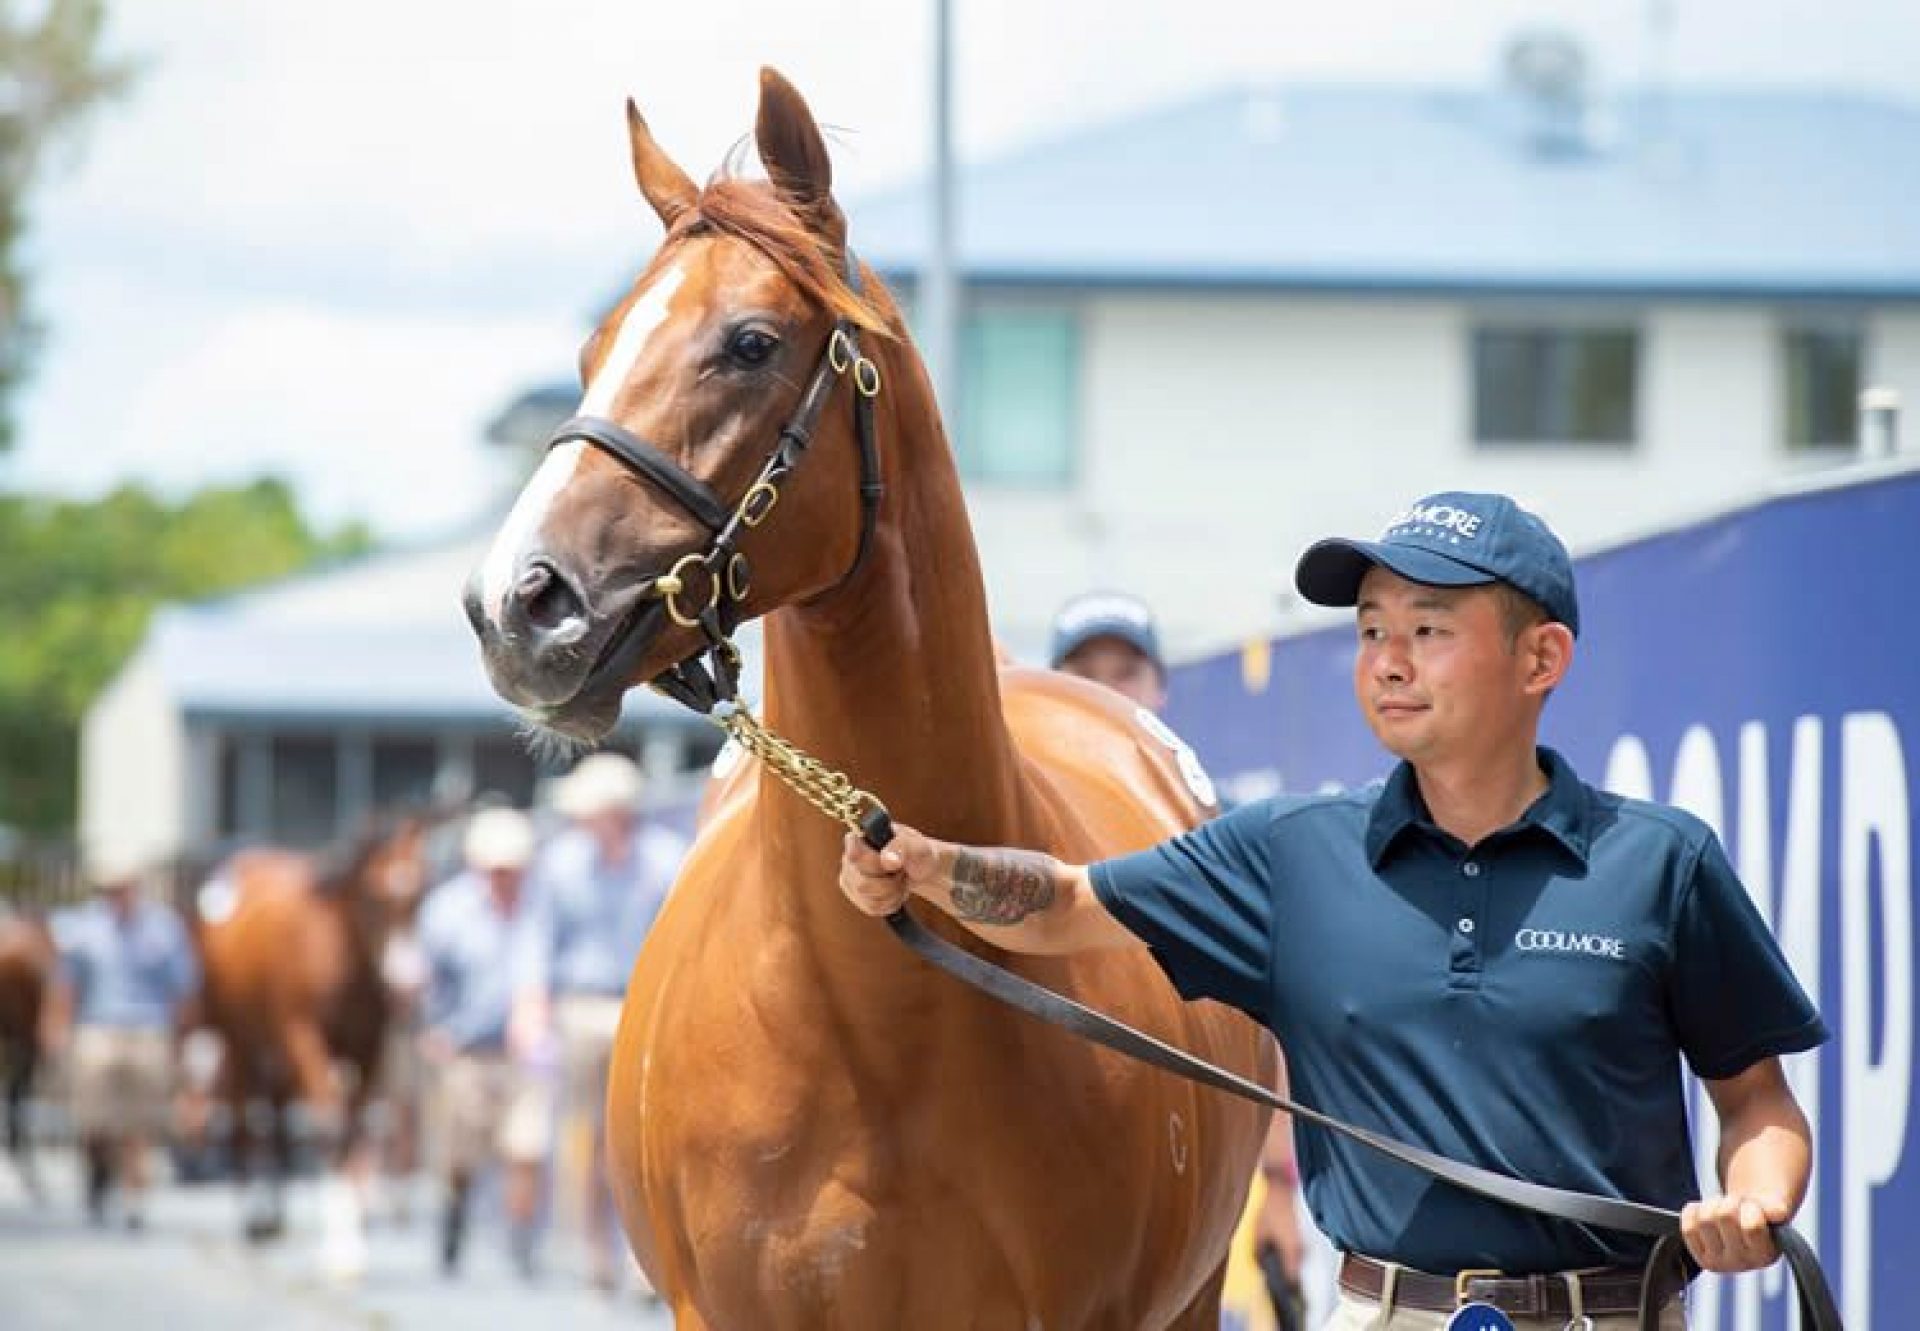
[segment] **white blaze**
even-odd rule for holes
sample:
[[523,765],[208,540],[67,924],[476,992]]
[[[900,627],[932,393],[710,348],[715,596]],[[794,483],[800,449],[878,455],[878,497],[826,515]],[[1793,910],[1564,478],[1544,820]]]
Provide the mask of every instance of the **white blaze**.
[[[574,439],[551,450],[517,499],[490,548],[482,567],[482,602],[487,614],[498,621],[523,554],[542,526],[552,501],[570,482],[587,443]],[[669,315],[671,298],[684,279],[685,273],[677,264],[666,271],[631,307],[623,320],[612,348],[583,395],[577,414],[607,416],[617,394],[640,357],[650,337]]]

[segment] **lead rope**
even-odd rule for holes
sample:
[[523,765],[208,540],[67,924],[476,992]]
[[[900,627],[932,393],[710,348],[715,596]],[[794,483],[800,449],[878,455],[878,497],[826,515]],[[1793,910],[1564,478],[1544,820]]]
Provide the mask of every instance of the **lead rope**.
[[[1685,1261],[1677,1211],[1546,1186],[1460,1162],[1328,1116],[1180,1050],[993,964],[927,930],[902,907],[886,917],[886,923],[905,945],[935,966],[1007,1004],[1151,1066],[1291,1114],[1477,1195],[1547,1216],[1656,1238],[1643,1278],[1639,1322],[1641,1331],[1657,1331],[1660,1313],[1654,1276],[1661,1265]],[[894,838],[890,816],[879,799],[767,727],[738,701],[724,713],[706,716],[809,804],[880,850]],[[1842,1321],[1812,1247],[1788,1224],[1771,1230],[1794,1278],[1803,1327],[1811,1331],[1842,1331]]]

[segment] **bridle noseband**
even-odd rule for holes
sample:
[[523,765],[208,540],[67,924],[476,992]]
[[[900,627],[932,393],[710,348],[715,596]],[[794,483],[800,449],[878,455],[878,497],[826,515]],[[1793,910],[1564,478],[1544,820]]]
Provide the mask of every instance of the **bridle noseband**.
[[[596,673],[623,674],[646,644],[635,625],[655,597],[676,625],[701,630],[707,645],[649,681],[653,688],[703,714],[737,697],[740,657],[732,642],[751,583],[751,566],[739,544],[746,530],[760,526],[778,504],[781,483],[805,455],[825,405],[843,374],[851,376],[856,433],[860,452],[861,529],[854,560],[835,586],[843,585],[860,570],[868,554],[883,492],[873,406],[882,386],[878,366],[860,353],[858,326],[845,316],[834,321],[823,353],[795,408],[753,481],[736,503],[729,505],[708,484],[674,462],[661,449],[604,416],[576,415],[556,427],[545,448],[577,440],[593,445],[669,497],[712,534],[706,548],[685,555],[651,581],[637,611],[617,630],[616,645]],[[862,293],[858,262],[850,250],[846,254],[846,281],[854,295]]]

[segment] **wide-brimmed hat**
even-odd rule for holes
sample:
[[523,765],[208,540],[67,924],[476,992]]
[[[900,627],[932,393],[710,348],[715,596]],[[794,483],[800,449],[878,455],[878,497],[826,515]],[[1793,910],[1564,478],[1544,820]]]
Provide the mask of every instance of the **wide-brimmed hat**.
[[636,805],[644,788],[644,779],[639,768],[632,760],[618,753],[602,752],[584,757],[560,783],[555,795],[556,808],[571,818],[583,818],[614,810],[631,811]]
[[533,825],[526,815],[515,809],[499,807],[481,810],[470,819],[463,838],[463,853],[466,861],[472,868],[483,871],[525,868],[532,858],[535,842]]
[[104,840],[86,845],[82,855],[82,875],[89,890],[99,891],[120,887],[141,885],[154,868],[156,857],[129,842]]

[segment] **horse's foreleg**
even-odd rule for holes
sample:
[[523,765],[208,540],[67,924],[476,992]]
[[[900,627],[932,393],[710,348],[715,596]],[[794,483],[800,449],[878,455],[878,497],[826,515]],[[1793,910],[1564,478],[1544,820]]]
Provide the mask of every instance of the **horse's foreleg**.
[[324,1036],[318,1025],[303,1022],[290,1025],[284,1034],[296,1084],[305,1103],[315,1110],[321,1133],[327,1137],[329,1169],[322,1181],[320,1263],[323,1274],[336,1281],[357,1281],[367,1266],[364,1206],[360,1190],[348,1162],[357,1158],[362,1112],[368,1087],[364,1075],[348,1097],[339,1093]]
[[19,1043],[12,1051],[7,1061],[6,1105],[8,1118],[7,1149],[18,1173],[32,1200],[37,1204],[45,1198],[33,1153],[27,1118],[27,1104],[35,1074],[38,1054],[34,1041],[29,1039]]

